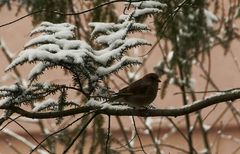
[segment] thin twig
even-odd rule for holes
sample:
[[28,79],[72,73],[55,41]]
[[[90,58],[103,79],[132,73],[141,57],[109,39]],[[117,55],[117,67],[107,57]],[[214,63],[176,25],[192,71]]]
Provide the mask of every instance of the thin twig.
[[175,129],[176,127],[176,129],[185,140],[187,142],[189,142],[188,138],[184,135],[184,134],[178,127],[174,122],[172,119],[167,117],[167,118],[174,127]]
[[66,154],[75,142],[87,127],[94,118],[95,118],[97,114],[94,114],[87,122],[81,129],[79,132],[74,138],[71,142],[63,152],[62,154]]
[[[188,144],[189,140],[179,128],[174,122],[172,119],[167,117],[167,118],[171,123],[174,127],[175,129],[176,127],[176,129],[180,134],[186,141]],[[195,151],[193,152],[197,154],[198,153],[194,147],[193,148],[192,150]]]
[[238,71],[239,73],[240,71],[240,66],[239,61],[236,57],[236,55],[232,52],[234,51],[230,50],[230,53],[233,60],[235,64]]
[[108,130],[107,134],[106,145],[105,150],[106,154],[108,154],[108,146],[110,137],[111,125],[111,117],[112,116],[108,115]]
[[[10,120],[14,122],[24,130],[37,144],[39,144],[38,140],[24,127],[19,123],[15,120],[17,119],[13,119],[9,117]],[[42,148],[48,152],[51,153],[51,152],[42,145],[41,146]]]
[[0,132],[1,131],[5,128],[11,123],[15,121],[12,121],[15,120],[21,117],[21,115],[18,116],[14,118],[14,119],[8,122],[2,127],[0,128]]
[[134,117],[135,116],[132,116],[132,120],[134,125],[135,132],[138,138],[142,151],[144,154],[147,154],[145,150],[144,149],[142,142],[137,129],[136,123]]
[[155,136],[152,130],[151,129],[142,118],[139,118],[140,120],[146,128],[152,140],[154,147],[155,145],[156,153],[158,154],[162,153],[160,151],[159,145],[156,140],[155,137]]
[[85,114],[82,116],[78,118],[72,122],[70,123],[66,126],[62,128],[57,131],[56,131],[53,133],[49,135],[45,138],[33,149],[32,150],[30,153],[30,154],[36,150],[39,146],[49,138],[54,135],[57,134],[62,131],[73,125],[75,123],[84,117],[90,114],[92,112],[88,112],[90,113]]
[[[11,63],[13,59],[13,56],[11,54],[11,50],[10,52],[6,45],[4,41],[2,40],[0,40],[0,47],[2,50],[4,54],[8,61],[8,63]],[[20,78],[21,78],[21,75],[19,71],[15,68],[13,68],[13,70],[16,75],[19,79],[20,82],[22,82]]]
[[[187,141],[189,148],[189,153],[192,154],[193,154],[194,149],[193,145],[192,136],[191,124],[189,115],[185,115],[185,120],[187,129],[188,139],[188,143]],[[186,86],[184,85],[180,85],[180,88],[183,93],[182,95],[183,105],[188,105],[188,102],[187,97],[185,91],[186,93]],[[181,62],[178,62],[178,67],[180,74],[180,78],[183,82],[185,78],[185,75],[183,71],[183,67]]]
[[[128,140],[127,134],[125,130],[123,125],[119,116],[116,116],[117,121],[120,127],[120,129],[122,132],[124,138],[126,142],[127,143],[119,148],[127,146],[129,148],[127,149],[132,149],[132,147]],[[132,150],[129,150],[130,153],[133,154]],[[130,141],[131,142],[134,138]],[[116,149],[115,147],[114,149]]]
[[[77,12],[65,13],[57,11],[51,10],[45,10],[45,9],[32,12],[28,14],[18,18],[14,20],[0,25],[0,27],[2,27],[12,24],[25,18],[31,16],[35,14],[37,14],[45,12],[52,13],[64,16],[78,15],[87,13],[88,12],[92,11],[101,7],[114,3],[122,2],[126,2],[126,0],[112,0],[114,1],[107,2],[94,7],[83,11]],[[133,1],[134,2],[138,2],[142,0],[139,0],[135,1],[137,0]]]

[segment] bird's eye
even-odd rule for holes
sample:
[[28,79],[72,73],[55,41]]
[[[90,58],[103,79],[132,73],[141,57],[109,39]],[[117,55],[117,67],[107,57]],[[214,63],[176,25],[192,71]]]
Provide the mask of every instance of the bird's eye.
[[151,79],[153,80],[157,80],[159,79],[155,76],[152,76]]
[[151,76],[151,80],[156,81],[160,81],[158,76]]

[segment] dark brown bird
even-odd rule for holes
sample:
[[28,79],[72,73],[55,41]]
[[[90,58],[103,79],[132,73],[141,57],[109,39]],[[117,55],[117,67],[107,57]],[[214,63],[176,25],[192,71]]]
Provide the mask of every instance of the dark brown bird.
[[128,86],[122,89],[114,96],[108,101],[113,102],[118,102],[125,103],[130,106],[137,107],[145,107],[152,103],[156,97],[158,89],[158,84],[160,81],[158,75],[154,73],[149,73],[142,78],[132,83]]

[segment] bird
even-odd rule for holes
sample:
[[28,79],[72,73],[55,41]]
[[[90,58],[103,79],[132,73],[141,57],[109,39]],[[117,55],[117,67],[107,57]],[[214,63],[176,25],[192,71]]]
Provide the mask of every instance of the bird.
[[150,73],[148,74],[147,74],[143,77],[118,91],[113,97],[109,99],[109,102],[117,102],[124,103],[132,107],[138,108],[145,107],[146,107],[152,103],[156,97],[158,90],[158,83],[162,81],[159,80],[159,76],[155,73]]

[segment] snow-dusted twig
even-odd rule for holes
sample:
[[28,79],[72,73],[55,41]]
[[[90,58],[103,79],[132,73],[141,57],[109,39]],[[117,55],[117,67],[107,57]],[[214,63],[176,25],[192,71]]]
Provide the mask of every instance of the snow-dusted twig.
[[[89,9],[83,11],[77,12],[75,12],[65,13],[53,10],[45,10],[45,9],[32,12],[28,14],[18,18],[14,20],[0,25],[0,27],[4,27],[12,24],[32,15],[41,13],[48,12],[64,16],[73,16],[88,13],[86,12],[90,12],[101,7],[111,4],[121,2],[126,2],[126,0],[112,0],[114,1],[106,2],[104,3]],[[138,2],[143,0],[132,0],[132,2]]]
[[[164,109],[134,109],[129,107],[105,105],[103,107],[100,102],[95,101],[94,105],[89,105],[77,108],[69,109],[61,111],[47,112],[33,112],[24,110],[18,107],[12,106],[0,106],[0,109],[6,109],[21,115],[25,117],[36,119],[45,119],[50,118],[63,117],[82,113],[86,113],[91,111],[95,111],[95,113],[100,114],[112,115],[121,116],[140,116],[144,117],[169,116],[176,117],[186,115],[198,111],[207,107],[215,104],[219,104],[228,101],[233,101],[239,99],[240,99],[240,89],[230,89],[215,95],[205,98],[205,100],[200,100],[196,101],[191,104],[183,106],[178,108]],[[96,104],[100,104],[98,105],[96,107]]]

